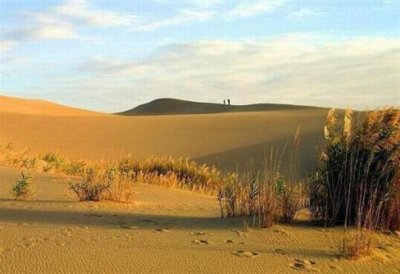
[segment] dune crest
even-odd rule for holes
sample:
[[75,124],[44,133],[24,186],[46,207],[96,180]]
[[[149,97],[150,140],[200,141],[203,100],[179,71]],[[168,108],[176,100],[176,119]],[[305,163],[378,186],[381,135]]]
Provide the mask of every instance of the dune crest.
[[161,98],[138,106],[134,108],[117,114],[130,116],[149,115],[171,115],[194,114],[230,113],[241,112],[275,111],[280,110],[289,110],[312,109],[318,109],[317,107],[280,104],[261,104],[239,105],[227,105],[214,103],[198,102],[177,99],[169,98]]
[[9,113],[30,115],[47,116],[93,116],[106,115],[97,112],[75,108],[58,104],[43,100],[29,99],[24,99],[0,95],[0,113]]

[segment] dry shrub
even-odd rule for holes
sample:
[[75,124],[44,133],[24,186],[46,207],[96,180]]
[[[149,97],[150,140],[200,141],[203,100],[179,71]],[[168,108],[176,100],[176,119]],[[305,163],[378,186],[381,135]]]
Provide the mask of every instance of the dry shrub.
[[72,176],[79,176],[83,174],[84,174],[85,169],[88,164],[84,161],[82,160],[77,159],[73,160],[65,160],[64,163],[61,168],[62,168],[62,173]]
[[282,197],[282,223],[293,223],[299,211],[306,206],[308,198],[307,188],[304,183],[299,182],[294,184],[288,185],[284,189]]
[[346,235],[344,239],[343,244],[340,248],[340,252],[345,258],[356,259],[362,257],[371,255],[375,247],[375,236],[373,231],[365,229],[356,229],[350,232]]
[[218,193],[217,197],[219,204],[221,213],[221,217],[235,217],[237,216],[250,217],[253,226],[264,227],[269,227],[275,224],[280,220],[290,223],[292,223],[298,211],[306,205],[307,197],[307,193],[305,185],[296,181],[286,182],[284,177],[279,172],[280,164],[283,154],[281,151],[272,149],[270,156],[265,165],[265,169],[262,174],[258,173],[255,176],[250,173],[240,177],[234,174],[225,178],[225,184]]
[[197,163],[185,158],[180,158],[176,159],[169,157],[162,157],[160,158],[152,157],[140,162],[130,158],[121,159],[117,164],[119,169],[131,172],[131,177],[138,182],[156,184],[164,186],[181,188],[204,193],[215,193],[222,184],[224,177],[215,167],[211,166],[197,164]]
[[70,188],[77,196],[80,201],[99,201],[103,199],[103,194],[106,190],[110,188],[111,184],[111,172],[109,169],[98,167],[90,167],[86,168],[81,182],[75,183],[70,183]]
[[30,150],[26,149],[19,153],[14,153],[13,151],[9,150],[7,154],[5,156],[6,163],[21,170],[31,170],[36,168],[37,162],[37,158],[35,157],[30,156]]

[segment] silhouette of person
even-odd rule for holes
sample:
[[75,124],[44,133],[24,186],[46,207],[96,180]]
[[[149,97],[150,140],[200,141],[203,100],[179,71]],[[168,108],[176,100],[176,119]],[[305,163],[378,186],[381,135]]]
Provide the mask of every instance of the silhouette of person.
[[224,98],[223,103],[225,106],[226,104],[226,100]]
[[231,103],[229,98],[227,100],[229,106],[230,104]]

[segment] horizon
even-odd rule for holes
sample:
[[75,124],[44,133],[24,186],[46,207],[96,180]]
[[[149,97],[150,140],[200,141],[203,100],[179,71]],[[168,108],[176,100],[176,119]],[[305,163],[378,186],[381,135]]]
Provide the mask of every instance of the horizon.
[[400,105],[400,2],[387,0],[366,1],[361,6],[357,2],[337,3],[322,1],[259,0],[230,2],[219,0],[195,1],[191,0],[179,1],[156,0],[130,3],[123,1],[108,2],[103,0],[23,1],[3,0],[0,12],[0,62],[0,94],[13,97],[39,99],[73,107],[109,113],[123,111],[160,98],[172,98],[201,102],[222,103],[223,98],[231,98],[233,104],[244,105],[262,103],[304,105],[308,106],[350,108],[361,110]]

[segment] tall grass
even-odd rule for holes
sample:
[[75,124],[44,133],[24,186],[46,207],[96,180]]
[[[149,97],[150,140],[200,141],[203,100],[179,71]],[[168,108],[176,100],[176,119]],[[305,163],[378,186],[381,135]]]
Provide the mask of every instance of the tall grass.
[[[308,194],[306,184],[296,177],[298,176],[291,175],[286,178],[280,173],[280,168],[285,149],[281,150],[271,149],[269,156],[266,160],[264,170],[254,173],[249,172],[242,176],[233,176],[226,180],[224,187],[220,189],[217,196],[220,207],[221,217],[235,217],[240,216],[249,218],[253,227],[270,227],[278,222],[291,223],[293,222],[299,210],[306,206]],[[294,165],[292,171],[297,170]],[[298,140],[294,143],[298,144]]]
[[399,201],[400,175],[400,109],[391,108],[361,113],[355,115],[348,109],[344,114],[342,123],[334,109],[329,112],[325,129],[326,144],[323,150],[321,162],[312,182],[310,198],[312,217],[314,222],[326,225],[344,224],[345,232],[348,225],[353,225],[356,230],[352,241],[343,242],[343,253],[356,255],[370,250],[370,236],[372,231],[382,228],[400,229],[400,205]]

